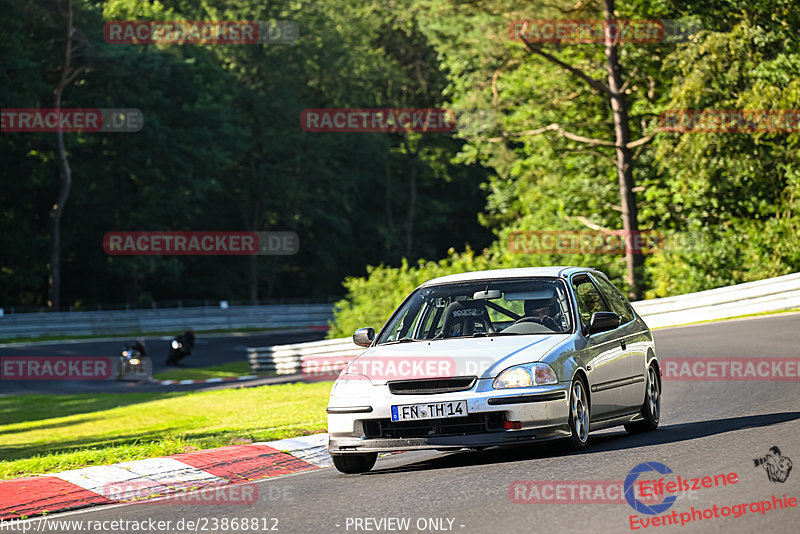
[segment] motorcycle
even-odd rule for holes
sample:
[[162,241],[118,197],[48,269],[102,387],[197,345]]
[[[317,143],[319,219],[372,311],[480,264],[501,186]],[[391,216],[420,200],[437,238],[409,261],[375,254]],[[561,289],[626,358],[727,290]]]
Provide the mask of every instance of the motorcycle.
[[121,354],[118,375],[118,380],[131,379],[139,379],[146,378],[150,375],[152,368],[146,354],[145,342],[141,338],[132,346],[125,346]]
[[174,366],[178,365],[179,361],[190,355],[193,349],[195,340],[193,331],[188,331],[183,334],[176,337],[170,342],[166,364],[169,366]]

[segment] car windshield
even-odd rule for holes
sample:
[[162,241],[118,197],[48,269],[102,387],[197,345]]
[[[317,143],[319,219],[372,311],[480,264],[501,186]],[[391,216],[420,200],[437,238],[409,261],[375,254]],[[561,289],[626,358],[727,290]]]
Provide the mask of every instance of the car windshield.
[[528,279],[499,280],[444,284],[421,288],[414,292],[394,315],[378,340],[378,344],[396,342],[496,335],[562,334],[571,332],[573,323],[563,280],[548,278],[532,278]]

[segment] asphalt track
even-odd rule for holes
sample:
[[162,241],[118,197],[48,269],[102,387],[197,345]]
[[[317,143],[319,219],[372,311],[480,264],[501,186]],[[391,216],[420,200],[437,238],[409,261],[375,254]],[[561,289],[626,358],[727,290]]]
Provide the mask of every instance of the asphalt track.
[[[259,504],[234,506],[131,504],[109,506],[53,515],[48,521],[60,519],[103,521],[182,520],[206,520],[207,531],[216,519],[218,532],[245,532],[242,528],[218,528],[222,521],[246,518],[265,518],[264,526],[277,526],[276,531],[290,533],[403,532],[517,533],[560,532],[735,532],[800,533],[800,507],[762,513],[749,511],[740,517],[705,519],[679,526],[652,526],[632,531],[629,518],[636,512],[627,504],[512,503],[508,489],[516,481],[622,481],[638,463],[661,462],[686,479],[735,472],[739,481],[729,486],[703,489],[682,496],[667,513],[736,505],[771,499],[772,495],[800,498],[800,466],[796,466],[784,483],[770,483],[763,468],[755,467],[753,459],[765,455],[770,447],[778,445],[784,455],[800,463],[800,391],[797,381],[696,382],[669,381],[664,386],[661,425],[656,432],[631,436],[616,428],[593,434],[591,447],[582,453],[565,454],[555,445],[529,445],[520,448],[448,453],[418,452],[391,455],[380,459],[372,472],[361,475],[341,475],[331,467],[258,482]],[[798,356],[799,314],[792,314],[659,330],[655,332],[659,358],[716,356],[765,357]],[[378,529],[367,519],[410,518],[410,528]],[[430,519],[443,518],[445,528],[429,529]],[[119,529],[112,532],[141,531]]]
[[[180,363],[183,368],[202,367],[247,360],[246,347],[296,343],[319,340],[325,337],[324,331],[294,330],[283,332],[224,334],[197,334],[194,352]],[[0,382],[0,394],[53,393],[132,392],[163,391],[165,387],[178,390],[217,388],[221,386],[210,384],[175,385],[166,386],[120,381],[66,381],[62,380],[44,381],[4,381]],[[119,357],[124,347],[134,343],[135,338],[120,338],[109,340],[92,340],[54,341],[38,343],[8,344],[0,345],[0,356],[104,356]],[[169,369],[165,364],[171,337],[160,336],[146,338],[146,347],[153,362],[154,374]]]

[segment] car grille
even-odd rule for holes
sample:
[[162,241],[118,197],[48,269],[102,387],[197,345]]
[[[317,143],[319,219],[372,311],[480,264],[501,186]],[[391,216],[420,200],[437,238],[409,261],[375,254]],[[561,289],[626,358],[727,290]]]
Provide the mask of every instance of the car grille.
[[465,377],[460,377],[440,379],[427,379],[396,381],[392,381],[388,382],[388,386],[391,393],[397,395],[433,394],[454,392],[468,390],[472,388],[478,378],[474,376],[467,376]]
[[409,438],[433,436],[460,435],[498,431],[503,429],[506,414],[502,412],[493,412],[484,414],[472,414],[464,417],[454,418],[393,422],[389,419],[373,420],[364,421],[364,430],[366,438]]

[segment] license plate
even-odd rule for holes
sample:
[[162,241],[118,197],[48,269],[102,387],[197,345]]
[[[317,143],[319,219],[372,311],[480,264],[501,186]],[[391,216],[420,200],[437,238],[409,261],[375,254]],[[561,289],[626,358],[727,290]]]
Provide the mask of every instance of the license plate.
[[392,421],[399,421],[442,418],[448,418],[463,417],[468,415],[467,406],[467,401],[450,401],[446,402],[440,402],[406,405],[394,405],[391,407],[392,413]]

